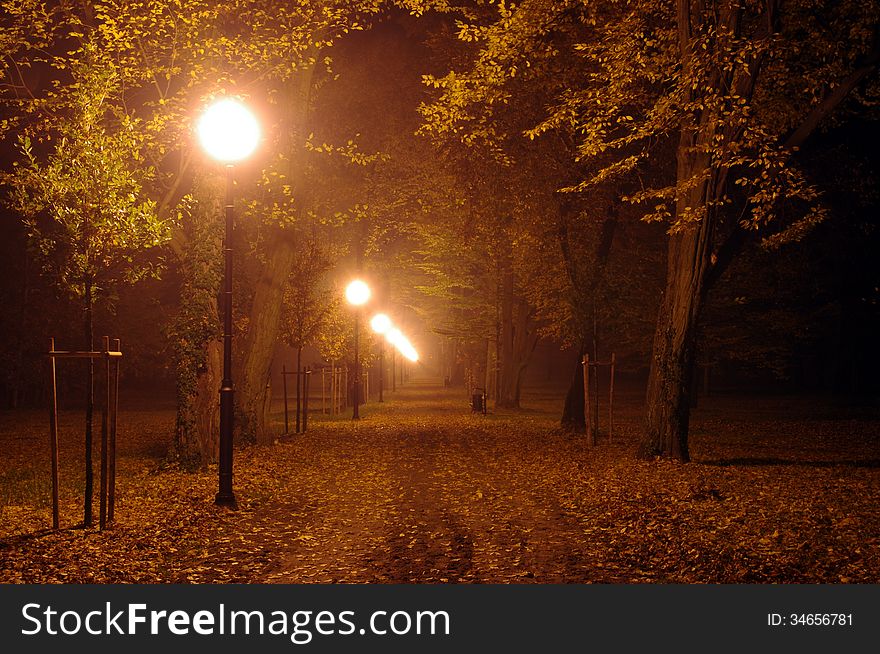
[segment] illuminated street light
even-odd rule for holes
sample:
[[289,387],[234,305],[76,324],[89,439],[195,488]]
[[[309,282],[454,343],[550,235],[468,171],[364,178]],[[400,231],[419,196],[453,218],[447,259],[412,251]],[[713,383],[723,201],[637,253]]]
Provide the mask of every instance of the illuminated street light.
[[359,327],[360,312],[359,308],[367,302],[371,296],[371,292],[368,285],[361,280],[356,279],[346,287],[345,294],[347,301],[355,307],[354,340],[354,399],[352,420],[359,420],[360,386]]
[[389,317],[385,314],[380,313],[375,315],[371,320],[371,326],[374,332],[381,334],[385,334],[392,327],[392,323]]
[[[386,314],[380,313],[374,316],[371,320],[371,326],[374,332],[383,335],[392,327],[392,322]],[[384,386],[384,376],[385,368],[384,357],[385,347],[384,342],[380,339],[379,348],[379,402],[384,402],[383,394]]]
[[256,118],[240,100],[231,97],[219,100],[207,108],[199,119],[196,129],[201,146],[213,158],[223,163],[230,164],[246,158],[255,150],[260,138],[260,129]]
[[240,100],[233,98],[224,98],[207,107],[195,127],[200,144],[211,157],[226,165],[225,232],[224,253],[223,308],[223,377],[220,390],[219,489],[215,499],[216,504],[233,508],[237,507],[232,481],[233,457],[233,411],[234,389],[232,378],[232,282],[233,264],[232,241],[234,225],[233,178],[233,164],[247,157],[255,150],[260,138],[260,129],[255,117]]
[[366,283],[359,279],[351,282],[347,287],[345,293],[347,301],[354,306],[360,306],[366,303],[369,299],[371,295],[371,291]]
[[403,337],[400,344],[399,343],[398,348],[402,355],[412,362],[416,362],[420,359],[418,353],[416,350],[409,341],[409,340]]
[[390,328],[385,335],[387,340],[406,358],[413,362],[418,361],[419,355],[408,339],[404,336],[400,330],[396,328]]
[[403,337],[402,332],[397,328],[393,327],[385,333],[386,340],[396,348],[398,347],[398,343]]

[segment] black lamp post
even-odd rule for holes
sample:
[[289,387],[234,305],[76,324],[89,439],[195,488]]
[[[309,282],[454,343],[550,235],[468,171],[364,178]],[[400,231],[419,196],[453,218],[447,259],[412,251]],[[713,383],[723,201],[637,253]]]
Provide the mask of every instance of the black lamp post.
[[384,353],[385,349],[383,341],[380,341],[379,362],[379,401],[380,403],[384,402],[383,395],[384,369]]
[[260,134],[259,127],[253,114],[236,98],[226,98],[218,101],[206,109],[199,121],[197,128],[199,138],[204,149],[214,158],[226,164],[225,218],[223,301],[223,377],[220,390],[219,461],[219,489],[215,499],[216,505],[238,508],[233,489],[233,435],[234,387],[232,377],[232,290],[233,258],[232,240],[234,231],[233,164],[249,156],[257,145]]
[[[390,319],[386,314],[380,313],[374,316],[371,320],[371,326],[374,332],[383,336],[393,327]],[[385,343],[384,345],[385,338],[380,339],[379,362],[379,402],[383,402],[384,368],[385,368],[384,359]]]
[[370,298],[371,292],[367,284],[361,280],[357,279],[349,284],[346,288],[345,294],[348,302],[355,307],[354,338],[354,386],[353,409],[352,419],[355,420],[359,419],[360,392],[361,380],[359,349],[360,307],[364,305]]
[[233,257],[232,240],[234,228],[233,179],[233,165],[227,164],[225,215],[223,304],[223,375],[220,391],[219,489],[215,499],[215,504],[235,508],[237,504],[233,490],[232,478],[234,403],[234,389],[232,377],[232,291]]
[[361,386],[359,347],[359,307],[355,311],[354,336],[354,385],[353,412],[352,419],[355,420],[359,419],[360,392]]
[[[403,376],[406,370],[406,361],[415,362],[419,360],[418,353],[409,340],[403,335],[399,329],[395,328],[389,328],[386,333],[386,338],[402,356],[401,363],[401,383],[405,382]],[[395,362],[393,357],[392,364]],[[394,350],[391,355],[394,356]]]

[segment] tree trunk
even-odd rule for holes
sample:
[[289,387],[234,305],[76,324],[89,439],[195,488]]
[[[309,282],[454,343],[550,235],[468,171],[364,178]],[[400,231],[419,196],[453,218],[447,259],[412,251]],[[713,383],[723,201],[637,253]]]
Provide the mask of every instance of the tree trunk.
[[499,370],[497,406],[504,407],[515,407],[513,371],[514,327],[513,313],[514,305],[514,281],[513,274],[508,265],[502,273],[500,305],[500,317],[499,360],[498,364]]
[[174,448],[170,456],[186,469],[207,469],[208,464],[217,460],[219,455],[219,391],[222,375],[222,343],[220,339],[220,320],[218,306],[218,294],[221,275],[221,226],[218,220],[220,209],[217,192],[208,180],[199,179],[194,184],[195,209],[185,222],[179,251],[181,276],[180,307],[173,324],[173,337],[176,374],[177,408]]
[[[646,401],[647,412],[646,433],[639,452],[645,457],[666,456],[685,462],[689,460],[688,437],[691,380],[693,373],[697,323],[704,299],[705,280],[710,261],[712,236],[715,220],[715,213],[710,208],[699,222],[670,237],[668,249],[667,280],[655,332]],[[700,201],[694,195],[700,192],[699,188],[689,195],[690,201]]]
[[[682,226],[668,238],[666,285],[656,324],[646,398],[646,431],[638,452],[642,457],[665,456],[684,462],[689,461],[688,437],[691,387],[696,340],[696,327],[704,300],[713,249],[713,239],[717,217],[715,201],[723,192],[725,173],[712,166],[712,143],[720,124],[717,116],[709,109],[689,118],[681,127],[677,153],[676,180],[681,192],[676,201],[675,216]],[[689,77],[695,65],[692,44],[694,30],[706,17],[688,0],[677,0],[677,24],[682,63],[682,76]],[[716,19],[733,31],[737,29],[741,7],[735,3],[725,4]],[[712,80],[714,84],[730,83],[728,72]],[[751,98],[751,89],[747,85],[741,89],[744,97]],[[739,81],[754,84],[754,71],[750,79],[740,77]]]
[[295,255],[293,245],[281,233],[274,243],[256,286],[247,332],[242,350],[241,381],[236,394],[237,402],[239,436],[247,442],[270,443],[274,439],[265,420],[264,409],[271,362],[281,323],[281,313],[285,285],[294,262]]
[[492,364],[491,347],[492,341],[488,337],[486,340],[485,372],[484,381],[484,389],[487,403],[492,396],[492,391],[491,387],[492,383],[492,377],[491,370]]
[[570,384],[566,396],[560,425],[565,429],[577,433],[585,433],[586,429],[584,397],[584,384],[582,360],[586,349],[582,345],[578,351]]
[[298,346],[297,351],[296,376],[296,433],[300,433],[301,429],[301,413],[302,407],[301,392],[303,388],[302,379],[302,368],[301,364],[302,352],[302,346]]
[[531,309],[523,298],[516,297],[513,292],[513,274],[505,274],[503,286],[502,306],[500,378],[498,384],[497,406],[511,408],[519,408],[523,375],[537,343],[537,334],[531,324]]
[[209,463],[217,461],[219,454],[219,405],[217,393],[222,377],[222,342],[218,340],[211,340],[204,347],[203,362],[195,374],[195,383],[191,389],[178,388],[178,399],[175,444],[175,458],[186,467],[198,467],[205,471]]
[[[93,460],[92,456],[93,444],[94,383],[94,361],[89,357],[86,361],[87,369],[86,381],[85,434],[85,479],[84,502],[84,526],[88,527],[93,524],[92,506],[94,481]],[[93,291],[91,278],[86,278],[85,283],[84,310],[84,321],[85,351],[91,351],[94,343],[93,322]]]
[[517,303],[516,320],[516,327],[514,337],[514,359],[515,363],[514,384],[514,406],[519,407],[520,403],[523,377],[538,341],[537,331],[531,323],[532,311],[527,302],[524,298],[519,298]]
[[[249,316],[248,327],[241,352],[240,384],[236,391],[237,436],[248,442],[269,443],[273,440],[267,420],[267,392],[271,360],[280,329],[284,290],[295,261],[295,254],[291,231],[278,227],[272,236],[266,264],[257,283]],[[287,132],[281,145],[286,154],[288,163],[285,176],[293,190],[293,197],[300,197],[304,186],[304,156],[302,144],[307,133],[314,67],[313,63],[293,77],[286,88],[286,124]],[[304,55],[317,57],[318,49],[313,47]]]
[[578,321],[577,327],[581,343],[565,402],[561,423],[564,428],[579,433],[586,433],[582,360],[587,351],[587,341],[592,340],[594,359],[598,359],[598,308],[597,291],[605,282],[605,271],[617,231],[618,203],[612,200],[607,206],[606,215],[601,225],[594,255],[578,257],[573,251],[571,229],[576,222],[577,212],[576,204],[567,199],[558,206],[557,223],[557,238],[571,289],[571,299],[572,313]]

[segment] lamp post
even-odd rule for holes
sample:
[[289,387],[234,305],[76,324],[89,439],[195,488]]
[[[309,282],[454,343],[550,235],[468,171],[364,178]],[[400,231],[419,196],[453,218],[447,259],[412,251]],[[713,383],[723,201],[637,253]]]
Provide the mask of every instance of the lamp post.
[[359,337],[359,329],[360,307],[366,303],[370,298],[371,292],[367,284],[361,280],[356,279],[347,286],[345,293],[347,301],[355,307],[354,338],[354,386],[353,411],[352,420],[359,420],[360,388],[361,381],[360,376]]
[[[391,328],[392,324],[390,318],[386,315],[381,313],[375,315],[371,320],[371,326],[374,332],[383,335]],[[384,354],[385,348],[384,343],[384,339],[380,339],[379,366],[379,402],[383,402],[384,368]]]
[[249,156],[256,147],[260,137],[260,129],[255,117],[240,100],[231,97],[219,100],[208,107],[198,121],[196,130],[201,145],[210,156],[226,166],[225,219],[223,300],[223,377],[220,390],[219,461],[219,489],[215,499],[216,505],[237,508],[232,481],[233,445],[233,411],[234,389],[232,378],[232,286],[233,260],[232,240],[234,227],[233,180],[233,164]]
[[401,383],[405,382],[405,374],[407,371],[407,361],[414,363],[419,361],[419,355],[417,351],[410,342],[399,329],[391,327],[385,334],[386,338],[402,356],[401,363]]

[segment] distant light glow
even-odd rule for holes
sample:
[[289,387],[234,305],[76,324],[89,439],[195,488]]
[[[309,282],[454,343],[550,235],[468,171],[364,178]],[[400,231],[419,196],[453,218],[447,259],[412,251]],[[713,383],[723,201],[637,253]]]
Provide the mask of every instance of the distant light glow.
[[416,350],[408,340],[404,337],[398,348],[402,355],[412,362],[416,362],[420,359],[418,353]]
[[392,326],[391,319],[385,314],[379,313],[372,318],[370,323],[373,331],[379,334],[385,334]]
[[417,351],[399,329],[395,328],[390,328],[385,335],[387,340],[406,358],[413,362],[419,361],[419,356]]
[[385,333],[386,339],[389,343],[398,348],[398,344],[403,338],[403,334],[399,329],[395,328],[391,328]]
[[359,279],[351,282],[347,287],[345,291],[346,298],[349,303],[356,306],[360,306],[366,303],[369,299],[371,295],[371,291],[366,283]]
[[224,163],[232,163],[248,157],[255,149],[260,139],[260,129],[257,119],[249,109],[237,98],[224,98],[214,103],[207,108],[199,119],[196,128],[198,138],[202,146],[210,156]]

